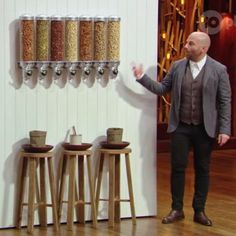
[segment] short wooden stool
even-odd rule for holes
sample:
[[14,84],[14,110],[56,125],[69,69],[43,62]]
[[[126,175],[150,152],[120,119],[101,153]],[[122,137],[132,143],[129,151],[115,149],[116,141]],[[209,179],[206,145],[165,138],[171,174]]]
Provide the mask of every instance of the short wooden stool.
[[[58,209],[59,221],[61,217],[62,207],[62,203],[68,203],[67,210],[67,229],[72,230],[74,215],[74,207],[78,205],[78,212],[77,217],[79,223],[85,223],[85,204],[90,204],[91,206],[93,226],[96,227],[97,220],[95,202],[95,197],[93,188],[94,184],[93,179],[91,168],[91,160],[90,160],[92,152],[91,150],[79,151],[75,151],[63,150],[63,159],[61,176],[60,181],[61,179],[59,190],[59,207]],[[90,192],[90,202],[85,202],[84,185],[84,158],[86,158],[87,163],[87,167],[88,179],[89,183],[88,184]],[[64,191],[67,165],[69,164],[69,173],[68,196],[68,200],[66,201],[63,200]],[[78,185],[79,195],[78,197],[76,182],[76,159],[78,156]]]
[[[39,222],[42,227],[47,227],[47,212],[46,207],[52,207],[53,219],[55,230],[59,230],[58,229],[57,205],[56,201],[55,178],[54,180],[53,167],[52,160],[53,154],[52,152],[40,153],[30,153],[22,151],[20,155],[23,159],[23,164],[21,172],[20,181],[20,188],[19,203],[17,211],[17,227],[20,228],[21,226],[23,206],[28,206],[28,221],[27,230],[29,233],[33,233],[34,215],[34,210],[39,207]],[[51,204],[47,204],[46,193],[46,188],[45,167],[46,165],[45,160],[47,160],[49,178],[49,182],[51,195]],[[29,179],[28,194],[28,202],[26,203],[23,202],[24,200],[25,184],[27,175],[27,168],[28,170]],[[39,163],[40,171],[40,189],[38,189],[38,185],[37,168]],[[37,203],[35,203],[35,196],[37,196]]]
[[[96,182],[97,180],[96,187],[96,209],[98,213],[99,201],[109,201],[108,214],[108,222],[109,226],[114,226],[114,222],[120,222],[120,202],[130,202],[130,206],[133,224],[136,224],[136,220],[135,211],[133,191],[132,184],[131,172],[129,155],[131,152],[131,148],[119,149],[105,149],[103,148],[98,150],[99,152],[99,162],[97,166],[98,167],[96,175]],[[125,156],[127,179],[129,195],[129,199],[121,199],[120,196],[120,157],[123,153]],[[100,191],[102,179],[102,175],[104,162],[104,158],[108,159],[109,163],[109,199],[100,199]]]

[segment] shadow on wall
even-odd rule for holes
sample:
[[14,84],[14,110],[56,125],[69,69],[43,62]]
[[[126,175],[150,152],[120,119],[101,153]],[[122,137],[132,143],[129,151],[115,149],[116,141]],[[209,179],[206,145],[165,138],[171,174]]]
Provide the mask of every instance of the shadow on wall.
[[[59,187],[61,179],[60,180],[62,170],[63,162],[63,149],[62,145],[64,142],[68,142],[69,136],[71,131],[72,130],[68,129],[64,139],[63,141],[57,144],[54,148],[54,170],[56,181],[57,190]],[[91,147],[92,152],[91,161],[92,173],[95,173],[96,173],[98,161],[99,154],[98,152],[98,148],[100,148],[100,142],[104,141],[106,140],[106,136],[98,136],[92,143],[92,149]],[[103,218],[107,218],[107,214],[108,210],[107,208],[107,204],[106,204],[102,206],[100,204],[98,217]],[[67,213],[67,204],[63,204],[62,209],[61,221],[66,223]],[[91,207],[86,207],[85,210],[85,214],[86,220],[91,220]],[[85,175],[85,186],[89,185],[88,184],[87,167],[87,160],[85,159],[84,167]],[[88,187],[85,187],[85,198],[87,202],[90,198],[90,192]],[[108,188],[108,182],[102,181],[104,182],[103,187],[106,191]],[[63,197],[64,200],[68,198],[68,192],[67,188]],[[104,168],[104,169],[107,173],[108,170],[107,163]],[[78,211],[76,211],[76,216],[78,220]],[[78,177],[76,177],[77,182],[78,181]],[[94,175],[94,182],[95,180],[95,174]],[[68,175],[68,171],[67,169],[67,173]]]
[[[57,183],[57,189],[59,189],[59,186],[61,179],[60,180],[62,170],[63,162],[63,149],[62,144],[67,141],[70,130],[68,130],[67,134],[64,141],[56,145],[54,149],[55,157],[56,157],[54,161],[55,165],[54,164],[55,170]],[[91,147],[92,152],[91,161],[92,173],[94,173],[93,178],[94,182],[95,180],[95,175],[97,168],[99,154],[98,152],[98,148],[100,148],[100,142],[104,141],[106,140],[106,136],[98,136],[92,143],[92,149]],[[84,184],[85,182],[85,199],[87,203],[90,198],[90,192],[88,186],[87,160],[85,159],[84,167],[85,175]],[[98,214],[99,218],[107,218],[107,214],[108,210],[107,208],[107,204],[106,204],[102,206],[100,205]],[[67,213],[67,204],[63,204],[62,209],[61,221],[66,223]],[[91,220],[91,207],[85,207],[85,216],[86,220]],[[108,182],[103,181],[103,186],[102,188],[108,189]],[[63,195],[63,199],[67,199],[68,195],[67,196],[67,190],[65,190],[66,194]],[[104,168],[104,170],[108,171],[107,163]],[[76,211],[76,216],[78,220],[78,212],[79,211]],[[76,180],[78,181],[78,176],[77,174]]]
[[[22,150],[21,146],[30,142],[28,138],[24,138],[15,143],[12,147],[12,151],[6,160],[4,164],[4,172],[3,176],[4,180],[4,186],[2,186],[3,203],[2,213],[0,221],[3,227],[15,227],[17,222],[16,223],[17,214],[16,216],[17,208],[19,203],[20,185],[20,177],[22,169],[23,162],[23,158],[20,158],[20,151]],[[60,160],[62,160],[62,152],[63,148],[61,146],[63,142],[56,144],[53,151],[54,155],[53,161],[55,177],[57,177],[59,164]],[[26,220],[27,218],[27,208],[23,208],[22,217],[22,225],[24,225],[28,222]],[[7,221],[9,218],[13,220],[10,226]],[[13,199],[14,204],[11,208],[11,196]],[[28,187],[26,187],[26,191],[28,191]],[[26,197],[27,193],[23,195]],[[50,197],[47,198],[51,201]],[[28,184],[25,185],[28,186]],[[48,183],[47,186],[48,189]]]
[[[99,153],[98,149],[102,147],[101,146],[100,143],[107,140],[107,136],[106,135],[103,135],[99,136],[93,141],[92,152],[93,153],[91,161],[92,169],[92,173],[94,173],[94,183],[96,187],[97,179],[96,179],[98,172],[98,167],[99,161],[98,163],[99,157]],[[99,202],[99,209],[98,207],[97,217],[100,219],[107,219],[108,217],[108,204],[104,202]],[[106,196],[106,198],[108,193],[107,189],[109,188],[109,184],[107,180],[107,178],[103,178],[102,183],[101,190],[101,194],[102,196],[103,192],[107,193]],[[103,175],[107,176],[108,172],[108,163],[105,159],[104,164],[103,171]],[[90,216],[91,216],[91,206],[88,210],[87,214]],[[87,193],[86,191],[87,197],[89,194],[89,189],[87,189]]]
[[[154,206],[153,199],[153,195],[150,197],[150,186],[147,182],[151,184],[153,177],[153,173],[150,169],[156,166],[156,158],[150,162],[150,158],[152,158],[149,153],[156,153],[156,129],[153,129],[153,124],[156,124],[156,101],[157,99],[155,95],[146,90],[144,94],[137,93],[128,87],[126,85],[121,75],[120,76],[120,80],[117,81],[117,85],[116,89],[120,97],[132,106],[142,111],[139,123],[139,127],[137,127],[139,140],[139,144],[141,148],[140,158],[142,159],[142,184],[140,187],[143,189],[139,192],[143,193],[146,200],[146,204],[149,212],[155,211]],[[152,78],[156,78],[156,67],[152,66],[145,73],[149,75]],[[134,77],[129,79],[135,80]],[[156,197],[154,197],[155,203],[156,201]],[[139,84],[136,85],[139,86]],[[155,189],[154,192],[155,195]]]
[[[16,89],[19,89],[23,84],[23,83],[31,89],[35,88],[37,85],[38,81],[43,87],[48,88],[49,88],[53,81],[52,76],[50,69],[46,80],[39,80],[38,75],[38,71],[34,69],[33,72],[32,76],[29,80],[25,81],[24,82],[23,75],[23,70],[20,68],[19,63],[21,59],[20,50],[20,26],[18,18],[17,20],[12,21],[9,26],[9,30],[10,46],[9,44],[10,52],[9,51],[10,58],[10,63],[9,74],[11,78],[10,85]],[[66,81],[66,77],[64,72],[61,80],[56,83],[58,87],[62,88],[65,87]]]
[[19,27],[19,21],[17,20],[15,20],[11,22],[9,28],[9,37],[11,40],[9,41],[10,45],[9,44],[10,53],[10,57],[9,55],[10,61],[10,66],[9,73],[11,77],[12,81],[10,83],[15,89],[19,89],[21,86],[23,82],[23,80],[21,70],[19,66],[18,67],[18,63],[20,60],[20,46]]
[[[125,83],[121,75],[120,74],[120,79],[116,81],[116,89],[120,97],[131,106],[141,110],[142,112],[140,118],[138,130],[139,144],[141,148],[140,158],[142,159],[142,170],[143,168],[142,178],[141,191],[144,195],[148,211],[153,213],[153,196],[150,196],[150,185],[146,185],[148,181],[150,184],[153,177],[153,172],[147,170],[156,166],[156,160],[145,161],[150,158],[150,153],[155,153],[156,131],[153,126],[156,122],[156,108],[152,106],[156,103],[156,97],[146,90],[144,94],[137,93],[130,89]],[[16,215],[15,214],[17,205],[19,190],[18,192],[19,180],[19,170],[21,170],[22,162],[19,157],[19,153],[21,149],[22,144],[29,143],[29,139],[25,138],[13,144],[11,152],[4,164],[4,186],[2,186],[3,200],[4,205],[3,206],[1,218],[1,223],[6,226],[8,218],[13,216],[15,220]],[[93,142],[93,147],[92,149],[94,153],[92,161],[92,167],[95,168],[96,166],[98,154],[96,151],[100,142],[106,140],[106,136],[99,136]],[[61,159],[62,148],[60,142],[54,149],[56,158],[54,160],[55,173],[57,173],[61,165]],[[106,217],[107,209],[105,206],[100,208],[99,215],[101,218]],[[147,73],[153,78],[155,78],[156,67],[153,67],[148,69]],[[14,197],[14,207],[10,210],[10,196]],[[107,189],[109,183],[103,183],[103,188]],[[15,221],[12,225],[8,225],[9,227],[14,226]],[[154,140],[148,143],[147,140]],[[66,141],[68,134],[67,135],[64,141]],[[108,170],[106,166],[104,170]],[[94,169],[92,173],[96,173]],[[27,218],[23,214],[23,218]],[[11,193],[12,188],[14,192]]]
[[[10,154],[6,160],[4,164],[4,172],[3,176],[4,180],[4,186],[2,186],[3,200],[4,205],[3,206],[2,213],[0,221],[3,227],[12,227],[16,226],[16,216],[17,209],[19,202],[19,197],[20,175],[22,170],[23,158],[20,158],[21,145],[28,143],[30,139],[26,138],[20,140],[13,145],[12,150]],[[65,136],[64,140],[55,145],[53,150],[54,154],[53,163],[57,189],[59,185],[63,161],[63,149],[62,145],[64,142],[68,142],[68,138],[70,133],[70,129],[68,129]],[[92,173],[96,173],[99,155],[98,150],[102,141],[106,141],[107,137],[104,135],[98,137],[93,141],[91,162],[92,166]],[[107,215],[108,211],[107,204],[100,204],[98,217],[103,219],[108,217]],[[24,208],[22,214],[22,225],[25,225],[27,222],[27,208]],[[105,177],[103,180],[103,185],[101,191],[107,192],[108,186],[108,182]],[[86,208],[86,219],[91,220],[91,207]],[[62,222],[66,217],[67,212],[66,210],[66,206],[64,203],[62,213]],[[106,160],[104,168],[104,175],[107,175],[108,169],[108,164]],[[89,188],[85,188],[85,193],[86,199],[89,199]],[[86,185],[87,183],[87,165],[85,162],[85,174],[86,172],[85,180]],[[7,221],[9,218],[13,221],[9,224]],[[12,200],[15,206],[11,207],[11,204]],[[23,194],[26,198],[27,193]],[[48,200],[51,201],[50,196]],[[13,200],[9,197],[12,196]],[[28,184],[25,185],[28,186]],[[48,189],[48,183],[47,186]]]
[[[12,217],[13,215],[13,219],[16,219],[16,209],[17,209],[19,189],[18,190],[19,183],[20,177],[19,179],[20,173],[20,171],[22,167],[23,159],[19,157],[20,151],[23,144],[29,143],[29,139],[25,138],[24,138],[15,143],[12,147],[12,151],[6,160],[4,164],[4,173],[3,175],[5,186],[2,186],[2,192],[1,190],[3,197],[3,205],[1,218],[0,223],[5,227],[9,227],[14,226],[15,222],[14,221],[12,225],[7,225],[7,219],[9,218],[8,216]],[[14,205],[12,208],[10,205],[10,201],[12,196],[14,199]],[[13,193],[11,193],[12,188],[13,189]]]

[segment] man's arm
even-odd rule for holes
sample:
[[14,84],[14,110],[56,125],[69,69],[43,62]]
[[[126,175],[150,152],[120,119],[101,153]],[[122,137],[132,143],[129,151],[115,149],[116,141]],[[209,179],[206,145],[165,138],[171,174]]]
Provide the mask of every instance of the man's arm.
[[135,76],[137,81],[147,89],[153,93],[157,94],[158,95],[163,95],[171,90],[172,86],[172,82],[173,66],[161,82],[156,81],[151,79],[150,77],[145,74],[144,74],[142,65],[138,66],[140,67],[134,66],[133,65],[133,70],[134,76]]
[[219,127],[218,144],[221,146],[225,144],[228,140],[230,138],[231,130],[231,90],[228,73],[227,74],[226,68],[224,68],[219,75],[220,77],[218,89],[217,99],[218,107],[218,121]]

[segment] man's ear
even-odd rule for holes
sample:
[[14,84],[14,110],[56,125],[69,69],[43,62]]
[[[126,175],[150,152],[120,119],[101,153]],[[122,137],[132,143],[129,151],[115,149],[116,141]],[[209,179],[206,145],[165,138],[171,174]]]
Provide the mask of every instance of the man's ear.
[[202,50],[205,54],[206,53],[208,49],[207,47],[203,47]]

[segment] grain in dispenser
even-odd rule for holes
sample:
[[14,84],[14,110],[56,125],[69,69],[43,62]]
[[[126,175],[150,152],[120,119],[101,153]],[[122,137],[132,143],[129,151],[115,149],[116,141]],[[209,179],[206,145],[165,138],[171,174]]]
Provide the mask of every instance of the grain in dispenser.
[[77,78],[76,77],[76,72],[78,68],[78,52],[79,54],[78,47],[78,40],[79,28],[78,17],[72,15],[68,15],[65,19],[65,55],[66,67],[70,68],[69,69],[69,79]]
[[34,16],[28,15],[29,14],[25,14],[21,16],[20,17],[20,65],[23,69],[23,78],[25,81],[29,79],[30,79],[33,74],[33,70],[35,63],[35,31]]
[[55,76],[56,79],[61,76],[64,64],[65,56],[64,58],[65,50],[65,24],[64,17],[58,16],[57,15],[51,17],[51,56],[52,66],[53,66],[56,77]]
[[66,15],[65,22],[65,60],[70,62],[74,62],[78,61],[78,26],[79,28],[78,21],[78,17],[71,15],[67,16]]
[[94,53],[93,48],[94,50],[94,45],[93,34],[94,36],[93,27],[93,18],[89,16],[80,16],[79,19],[79,59],[81,62],[82,74],[82,78],[86,80],[89,76],[91,72],[92,68],[92,62],[94,59]]
[[109,77],[113,79],[117,77],[118,73],[118,67],[120,63],[120,21],[120,17],[116,16],[110,16],[109,18],[108,16],[107,35],[107,55],[108,65],[110,73],[109,72]]
[[94,56],[96,72],[96,77],[97,79],[101,79],[103,76],[105,72],[106,67],[107,55],[107,18],[103,16],[96,16],[94,19]]
[[43,15],[40,15],[36,16],[36,55],[37,67],[39,68],[40,76],[41,79],[45,78],[45,77],[48,73],[49,64],[50,56],[50,17]]
[[114,16],[112,16],[108,18],[107,35],[108,39],[107,46],[107,57],[108,61],[119,61],[120,59],[120,17]]

